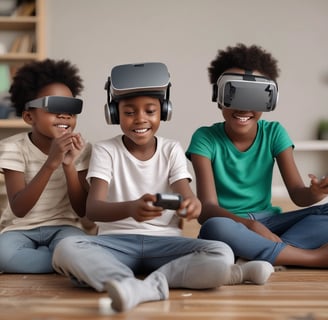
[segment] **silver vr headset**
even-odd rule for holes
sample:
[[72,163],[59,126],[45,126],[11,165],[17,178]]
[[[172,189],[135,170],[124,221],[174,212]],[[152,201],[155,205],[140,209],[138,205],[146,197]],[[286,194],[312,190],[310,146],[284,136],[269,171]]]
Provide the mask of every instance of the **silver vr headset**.
[[118,102],[122,99],[132,98],[138,96],[152,96],[160,99],[161,103],[161,120],[170,120],[172,107],[169,98],[171,82],[170,81],[170,76],[166,65],[158,62],[148,62],[150,63],[128,64],[120,65],[113,67],[105,85],[105,88],[107,92],[107,103],[105,106],[105,117],[108,124],[119,124]]
[[47,112],[59,114],[65,113],[68,114],[78,114],[82,112],[83,101],[80,99],[72,97],[56,96],[46,96],[27,102],[25,105],[25,110],[32,108],[44,108]]
[[170,78],[168,70],[165,64],[150,62],[152,63],[130,64],[120,65],[116,66],[111,70],[111,74],[106,85],[105,89],[109,89],[112,99],[117,101],[123,98],[133,97],[139,95],[147,94],[152,94],[155,96],[164,97],[168,86]]
[[233,73],[223,73],[217,81],[217,84],[213,84],[213,92],[212,101],[218,103],[219,108],[225,107],[224,108],[240,110],[264,112],[271,111],[275,109],[278,99],[278,88],[276,82],[265,77],[256,75],[246,72],[245,74]]

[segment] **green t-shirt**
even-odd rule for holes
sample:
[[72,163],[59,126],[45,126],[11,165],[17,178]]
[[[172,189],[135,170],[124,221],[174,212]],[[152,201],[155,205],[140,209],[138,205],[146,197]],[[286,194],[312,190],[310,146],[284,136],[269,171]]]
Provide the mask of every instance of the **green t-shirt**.
[[280,213],[281,209],[278,207],[273,207],[271,203],[271,193],[273,169],[276,156],[289,147],[294,146],[287,132],[279,122],[271,122],[259,119],[257,135],[252,145],[247,151],[241,152],[237,149],[225,133],[224,126],[224,122],[216,123],[209,127],[202,127],[196,130],[192,137],[190,144],[185,155],[190,159],[190,154],[195,154],[203,156],[211,160],[212,166],[218,200],[220,206],[242,217],[247,217],[247,213],[265,212]]

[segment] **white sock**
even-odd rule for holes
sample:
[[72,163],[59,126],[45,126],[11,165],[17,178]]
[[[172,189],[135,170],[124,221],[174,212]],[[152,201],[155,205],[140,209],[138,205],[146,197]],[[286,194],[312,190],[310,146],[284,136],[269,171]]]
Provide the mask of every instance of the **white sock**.
[[[273,266],[274,270],[274,272],[286,271],[288,269],[284,266],[282,265],[276,266],[277,265]],[[236,264],[241,265],[247,263],[245,262],[249,262],[249,260],[245,260],[241,258],[238,258],[236,262]]]
[[125,311],[131,309],[140,303],[148,301],[153,301],[164,300],[168,298],[169,294],[169,290],[167,282],[165,275],[160,272],[156,271],[143,280],[141,280],[134,278],[127,278],[120,280],[112,280],[107,282],[105,286],[110,298],[112,299],[112,308],[116,311],[120,312]]
[[261,285],[265,283],[274,271],[273,266],[269,262],[265,261],[249,261],[244,263],[232,265],[231,270],[231,276],[229,280],[226,284],[240,284],[246,282],[250,282],[254,284]]

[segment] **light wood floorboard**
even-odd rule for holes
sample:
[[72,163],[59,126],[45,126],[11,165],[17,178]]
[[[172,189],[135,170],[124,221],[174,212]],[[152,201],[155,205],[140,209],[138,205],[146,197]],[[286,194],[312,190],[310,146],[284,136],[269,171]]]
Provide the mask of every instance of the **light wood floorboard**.
[[52,320],[77,319],[145,319],[179,319],[183,320],[196,319],[245,319],[310,320],[328,319],[328,275],[326,270],[315,270],[290,268],[283,271],[275,272],[264,286],[259,286],[247,284],[231,286],[225,286],[212,290],[171,290],[169,300],[141,304],[129,312],[116,314],[111,309],[107,315],[102,315],[98,307],[99,298],[107,296],[103,293],[98,293],[91,289],[75,287],[67,278],[55,274],[49,275],[0,275],[1,288],[0,293],[0,319]]

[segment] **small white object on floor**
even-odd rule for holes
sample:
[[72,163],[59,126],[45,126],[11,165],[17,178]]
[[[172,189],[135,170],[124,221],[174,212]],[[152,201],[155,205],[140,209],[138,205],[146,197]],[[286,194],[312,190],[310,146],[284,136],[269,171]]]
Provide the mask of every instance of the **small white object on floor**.
[[98,302],[99,312],[102,315],[110,315],[115,313],[111,306],[113,300],[108,297],[101,297],[103,298],[99,298]]
[[184,297],[188,297],[192,296],[192,293],[185,293],[180,296]]

